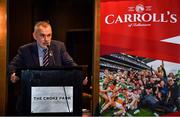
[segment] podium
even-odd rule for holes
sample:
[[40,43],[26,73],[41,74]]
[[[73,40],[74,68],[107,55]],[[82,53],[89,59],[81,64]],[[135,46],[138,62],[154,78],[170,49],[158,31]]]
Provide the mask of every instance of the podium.
[[61,116],[75,116],[82,115],[82,90],[83,70],[83,66],[75,66],[77,67],[72,67],[40,68],[22,68],[18,69],[18,73],[17,73],[21,80],[21,92],[18,101],[17,105],[17,109],[21,116],[22,115],[35,115]]

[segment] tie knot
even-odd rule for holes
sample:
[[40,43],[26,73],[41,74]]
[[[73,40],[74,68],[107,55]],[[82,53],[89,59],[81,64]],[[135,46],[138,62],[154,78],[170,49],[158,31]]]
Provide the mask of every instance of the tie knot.
[[48,49],[43,49],[43,52],[46,53]]

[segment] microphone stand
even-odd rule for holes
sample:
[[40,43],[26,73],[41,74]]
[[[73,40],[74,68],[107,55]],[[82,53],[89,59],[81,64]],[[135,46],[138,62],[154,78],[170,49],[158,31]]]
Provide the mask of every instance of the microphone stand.
[[[51,49],[50,45],[47,45],[49,58],[51,57],[53,61],[54,67],[55,65],[55,61],[54,57],[53,52]],[[70,113],[69,101],[68,103],[67,96],[65,86],[63,86],[63,89],[65,97],[68,110]]]

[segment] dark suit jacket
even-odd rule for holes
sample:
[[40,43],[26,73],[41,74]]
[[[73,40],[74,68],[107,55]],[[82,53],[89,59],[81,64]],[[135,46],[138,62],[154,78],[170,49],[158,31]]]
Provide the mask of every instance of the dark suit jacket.
[[[25,68],[38,67],[40,66],[39,62],[38,51],[37,43],[36,42],[32,42],[34,43],[27,44],[23,46],[22,46],[18,49],[18,53],[17,54],[13,59],[10,64],[10,71],[11,73],[16,71],[16,68],[21,67]],[[50,61],[49,67],[50,66],[75,66],[77,65],[73,60],[71,56],[70,56],[66,50],[64,43],[59,41],[52,40],[50,46],[50,52],[51,54],[49,62]]]

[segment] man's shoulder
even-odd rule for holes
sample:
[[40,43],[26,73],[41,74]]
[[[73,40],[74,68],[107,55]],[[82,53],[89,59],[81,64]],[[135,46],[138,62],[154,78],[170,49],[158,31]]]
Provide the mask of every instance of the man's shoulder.
[[52,46],[59,46],[64,45],[64,43],[60,41],[54,40],[51,41]]
[[20,45],[20,49],[33,48],[31,47],[36,46],[36,42],[32,42],[32,43],[25,44],[21,46]]

